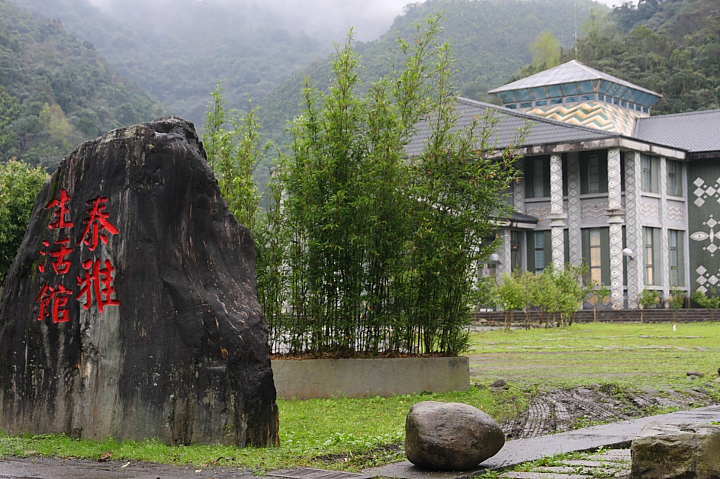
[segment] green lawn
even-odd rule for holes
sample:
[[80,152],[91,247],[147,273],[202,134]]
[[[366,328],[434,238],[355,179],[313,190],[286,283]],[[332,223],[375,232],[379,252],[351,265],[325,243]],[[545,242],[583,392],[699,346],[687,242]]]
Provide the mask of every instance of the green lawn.
[[669,387],[682,389],[689,386],[686,373],[691,370],[701,372],[714,379],[720,366],[720,323],[701,323],[679,324],[675,331],[672,324],[624,324],[588,323],[564,328],[482,331],[472,335],[471,373],[480,383],[501,378],[525,388],[540,384],[549,387],[557,387],[598,383],[612,383],[627,387],[642,387],[661,389]]
[[[720,323],[680,324],[674,332],[672,325],[622,324],[577,324],[564,328],[503,331],[505,330],[472,332],[471,369],[472,381],[476,386],[465,392],[361,399],[279,400],[281,446],[277,448],[243,449],[220,446],[169,447],[156,441],[118,443],[112,440],[102,442],[73,440],[63,436],[34,436],[12,437],[0,434],[0,455],[38,455],[95,459],[111,452],[113,460],[130,461],[142,460],[205,467],[217,465],[266,470],[303,465],[356,470],[373,465],[404,459],[395,446],[403,440],[405,416],[412,404],[425,400],[465,402],[484,410],[500,421],[510,420],[524,410],[532,393],[545,389],[596,383],[611,383],[623,388],[643,388],[683,390],[697,385],[686,378],[686,371],[705,372],[707,382],[713,383],[720,365]],[[500,377],[510,384],[509,390],[492,390],[486,386]]]

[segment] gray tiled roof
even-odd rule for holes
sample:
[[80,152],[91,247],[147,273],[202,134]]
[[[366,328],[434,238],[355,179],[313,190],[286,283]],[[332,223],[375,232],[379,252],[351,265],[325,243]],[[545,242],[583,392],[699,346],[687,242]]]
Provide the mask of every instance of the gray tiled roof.
[[552,85],[593,80],[603,80],[625,86],[632,89],[639,90],[659,97],[663,96],[659,94],[589,67],[576,60],[572,60],[563,64],[492,90],[488,93],[497,93],[502,91],[506,91]]
[[[516,146],[555,144],[605,139],[620,136],[616,133],[611,133],[591,128],[565,123],[535,115],[526,114],[510,109],[490,104],[462,98],[457,99],[457,112],[458,116],[457,127],[462,128],[470,126],[475,118],[482,119],[488,115],[494,115],[499,120],[494,128],[490,140],[496,147],[503,148],[515,143],[516,135],[519,129],[529,124],[529,131],[524,141]],[[429,122],[423,122],[417,126],[416,134],[411,142],[406,148],[408,156],[413,157],[421,154],[431,133]]]
[[650,117],[638,119],[632,136],[643,141],[670,146],[686,150],[690,152],[699,152],[720,151],[720,109]]

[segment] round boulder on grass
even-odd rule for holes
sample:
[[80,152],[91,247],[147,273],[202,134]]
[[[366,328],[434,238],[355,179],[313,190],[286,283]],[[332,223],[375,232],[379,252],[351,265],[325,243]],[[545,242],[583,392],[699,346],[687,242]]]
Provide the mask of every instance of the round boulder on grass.
[[504,445],[505,437],[498,423],[491,417],[482,411],[469,405],[460,403],[446,403],[426,401],[414,405],[407,416],[405,450],[408,460],[417,466],[432,470],[465,470],[473,468],[483,461],[495,455]]

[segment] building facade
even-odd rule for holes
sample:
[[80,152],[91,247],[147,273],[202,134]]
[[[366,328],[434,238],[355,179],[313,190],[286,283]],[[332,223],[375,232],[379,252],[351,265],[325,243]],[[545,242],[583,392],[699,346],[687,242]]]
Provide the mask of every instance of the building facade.
[[499,147],[512,144],[518,128],[529,124],[529,131],[522,144],[523,159],[517,164],[524,174],[508,196],[517,214],[499,233],[503,239],[495,264],[498,275],[517,269],[540,272],[551,263],[560,268],[567,264],[585,263],[594,282],[610,287],[612,308],[637,308],[639,294],[645,289],[655,289],[666,299],[671,291],[680,290],[690,296],[696,289],[712,294],[720,280],[720,110],[650,117],[652,107],[662,96],[573,61],[489,92],[502,100],[504,107],[463,99],[458,100],[459,126],[468,124],[474,116],[494,115],[499,119],[494,133]]

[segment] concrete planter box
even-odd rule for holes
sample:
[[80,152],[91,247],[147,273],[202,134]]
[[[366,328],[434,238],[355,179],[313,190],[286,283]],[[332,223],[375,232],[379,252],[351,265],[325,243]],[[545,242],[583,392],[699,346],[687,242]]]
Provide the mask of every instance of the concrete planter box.
[[448,392],[468,389],[470,384],[468,357],[429,357],[423,358],[340,359],[272,360],[272,368],[278,398],[296,398],[361,397],[384,396],[419,393],[424,391],[437,392]]

